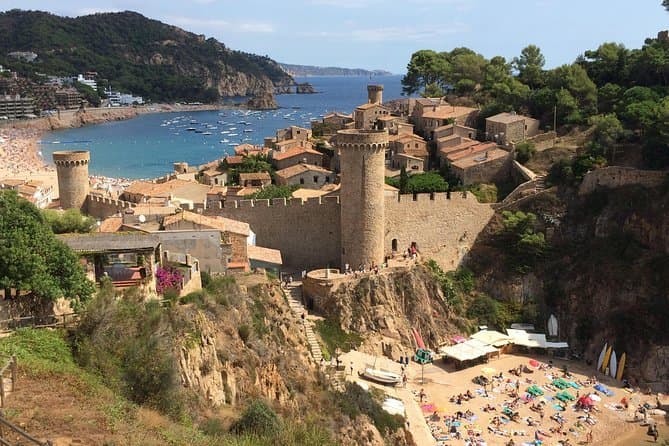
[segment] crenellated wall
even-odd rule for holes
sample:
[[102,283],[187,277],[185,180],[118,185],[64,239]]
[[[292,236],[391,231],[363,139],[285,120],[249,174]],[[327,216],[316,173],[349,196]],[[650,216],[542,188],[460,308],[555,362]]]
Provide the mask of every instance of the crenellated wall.
[[[249,223],[257,238],[257,244],[281,250],[285,269],[308,269],[338,266],[341,255],[340,208],[338,197],[326,197],[302,201],[297,199],[249,200],[229,202],[227,207],[205,210],[204,215],[219,215]],[[442,193],[410,195],[400,195],[399,199],[390,197],[385,199],[384,252],[388,255],[392,254],[393,239],[397,240],[397,255],[402,255],[412,242],[416,242],[423,258],[433,258],[444,268],[451,269],[457,266],[494,213],[490,204],[479,204],[474,195],[459,192],[450,194]]]
[[387,199],[385,206],[386,219],[385,232],[385,252],[391,254],[394,240],[396,241],[398,255],[403,255],[412,242],[416,242],[422,257],[434,259],[445,269],[455,269],[470,249],[478,235],[486,225],[494,213],[491,204],[480,204],[472,193],[455,192],[450,194],[444,193],[408,195],[400,195],[399,200]]
[[93,194],[89,194],[86,198],[84,205],[84,210],[86,214],[98,219],[103,219],[123,211],[129,208],[136,207],[136,203],[103,197]]
[[248,223],[255,234],[257,245],[281,250],[285,268],[305,268],[310,269],[329,265],[334,266],[339,264],[340,254],[340,209],[338,197],[325,197],[303,201],[299,199],[243,200],[228,202],[226,206],[216,209],[205,209],[204,215],[217,215]]

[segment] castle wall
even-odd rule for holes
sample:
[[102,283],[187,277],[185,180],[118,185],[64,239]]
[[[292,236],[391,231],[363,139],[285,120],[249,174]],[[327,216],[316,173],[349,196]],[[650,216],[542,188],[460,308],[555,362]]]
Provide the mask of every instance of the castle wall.
[[478,203],[474,195],[458,192],[449,194],[444,193],[432,194],[418,194],[415,198],[411,195],[400,195],[399,200],[386,199],[385,208],[386,219],[384,248],[386,253],[392,253],[393,240],[397,240],[398,255],[402,255],[412,242],[416,242],[422,257],[426,259],[433,259],[446,269],[453,269],[457,266],[472,246],[476,238],[486,225],[494,213],[491,205]]
[[599,188],[614,188],[629,185],[638,185],[646,187],[655,187],[660,185],[669,178],[669,174],[664,171],[654,171],[640,170],[628,167],[613,166],[594,170],[585,175],[579,189],[579,194],[587,194],[592,192]]
[[97,219],[103,219],[109,217],[132,207],[136,207],[135,203],[103,197],[91,194],[86,197],[83,209],[86,214]]
[[298,199],[289,199],[257,200],[242,200],[228,203],[227,206],[216,209],[205,209],[204,215],[212,216],[217,215],[248,223],[256,236],[256,245],[281,250],[285,269],[296,268],[318,268],[329,265],[334,266],[339,264],[341,251],[340,238],[340,209],[338,197],[328,197],[321,199],[311,199],[304,202]]

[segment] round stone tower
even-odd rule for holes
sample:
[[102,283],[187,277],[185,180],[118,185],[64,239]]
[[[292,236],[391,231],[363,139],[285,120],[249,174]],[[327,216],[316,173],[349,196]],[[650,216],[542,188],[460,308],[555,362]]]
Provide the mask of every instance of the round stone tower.
[[341,211],[340,221],[341,225],[342,269],[348,264],[352,270],[363,266],[368,269],[372,264],[379,265],[384,261],[384,236],[385,216],[384,193],[385,154],[388,144],[388,133],[384,130],[347,129],[338,131],[334,142],[340,153],[341,181],[340,195]]
[[56,166],[61,208],[66,209],[76,208],[80,210],[83,206],[89,191],[88,164],[89,166],[90,155],[89,151],[81,150],[79,151],[58,151],[53,153],[53,160]]
[[368,102],[374,104],[382,104],[383,85],[371,85],[371,84],[367,86],[368,94]]

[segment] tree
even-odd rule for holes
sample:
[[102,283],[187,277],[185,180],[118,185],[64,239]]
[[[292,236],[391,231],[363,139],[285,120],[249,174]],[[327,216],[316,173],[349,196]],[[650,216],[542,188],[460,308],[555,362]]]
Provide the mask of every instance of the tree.
[[81,211],[77,209],[68,209],[67,211],[61,212],[54,210],[44,210],[42,212],[46,221],[49,225],[51,229],[55,234],[74,233],[84,233],[91,232],[95,226],[95,220],[90,217],[82,215]]
[[538,46],[530,45],[522,49],[520,57],[514,58],[512,63],[514,68],[518,71],[518,78],[532,89],[540,88],[543,83],[543,67],[545,63],[545,59]]
[[527,163],[536,152],[536,149],[533,143],[527,142],[521,142],[516,145],[515,149],[516,155],[516,159],[519,163],[523,164]]
[[262,199],[285,198],[290,198],[295,190],[299,189],[299,185],[270,185],[265,187],[259,191],[251,195],[249,198],[254,199]]
[[669,10],[669,0],[663,0],[662,4],[665,8],[668,12]]
[[399,186],[399,190],[400,194],[407,194],[409,190],[409,177],[405,167],[403,166],[402,166],[400,171]]
[[101,99],[96,90],[95,90],[89,86],[79,82],[75,81],[74,84],[75,89],[79,92],[90,105],[95,107],[99,107],[101,103]]
[[62,242],[55,238],[43,216],[37,208],[26,200],[21,198],[13,191],[1,191],[0,196],[0,285],[5,291],[5,296],[9,297],[11,288],[21,291],[29,292],[39,298],[54,300],[62,296],[75,301],[85,301],[94,293],[94,286],[87,278],[75,254]]
[[617,142],[623,134],[623,129],[622,125],[615,114],[606,114],[602,115],[596,115],[589,118],[589,124],[594,126],[593,141],[601,145],[605,148],[605,152]]
[[424,91],[428,85],[432,85],[431,89],[438,88],[442,91],[445,86],[444,82],[446,74],[450,70],[450,65],[444,55],[431,50],[420,50],[412,54],[409,64],[407,66],[407,73],[401,80],[403,93],[409,95]]

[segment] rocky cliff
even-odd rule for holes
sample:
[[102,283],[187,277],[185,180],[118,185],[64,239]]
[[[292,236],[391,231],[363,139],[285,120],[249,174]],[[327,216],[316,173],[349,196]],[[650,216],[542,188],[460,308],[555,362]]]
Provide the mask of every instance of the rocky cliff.
[[579,197],[574,190],[553,190],[523,202],[521,210],[535,212],[550,244],[548,252],[528,271],[520,273],[511,266],[513,262],[499,238],[502,216],[496,215],[471,251],[468,263],[476,275],[478,288],[501,300],[536,306],[538,313],[535,321],[542,330],[550,313],[558,315],[561,338],[568,341],[575,352],[583,354],[586,361],[595,361],[604,343],[613,345],[618,354],[627,353],[626,376],[660,390],[669,388],[669,334],[665,328],[669,316],[669,189],[666,184],[651,189],[637,185],[598,189]]
[[423,265],[418,265],[412,268],[381,273],[347,281],[340,284],[321,300],[319,306],[325,316],[337,318],[345,330],[364,334],[365,340],[362,349],[375,354],[384,354],[394,359],[416,348],[411,328],[417,329],[429,347],[435,348],[452,334],[461,333],[467,322],[457,317],[445,299],[438,283],[429,269]]

